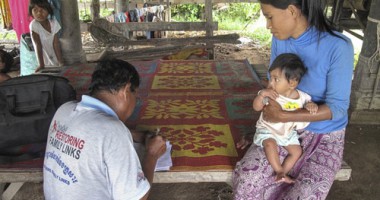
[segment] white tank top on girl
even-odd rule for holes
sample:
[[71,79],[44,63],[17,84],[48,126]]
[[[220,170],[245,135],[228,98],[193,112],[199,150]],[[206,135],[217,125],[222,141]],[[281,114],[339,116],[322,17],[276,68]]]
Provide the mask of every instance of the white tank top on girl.
[[[39,34],[42,46],[43,56],[44,60],[44,64],[47,66],[53,66],[58,67],[59,64],[54,49],[53,43],[55,34],[58,33],[61,28],[61,27],[57,20],[53,17],[53,18],[49,20],[51,27],[51,32],[48,32],[39,22],[34,19],[29,25],[30,31]],[[36,52],[36,45],[34,40],[33,39],[33,45]]]

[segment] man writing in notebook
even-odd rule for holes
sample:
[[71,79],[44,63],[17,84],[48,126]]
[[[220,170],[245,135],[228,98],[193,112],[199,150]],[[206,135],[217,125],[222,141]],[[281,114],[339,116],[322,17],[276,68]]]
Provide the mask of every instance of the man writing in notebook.
[[81,102],[69,102],[61,106],[57,111],[50,126],[44,163],[44,195],[47,200],[52,199],[56,200],[65,199],[77,200],[88,199],[147,199],[153,179],[154,170],[158,159],[166,150],[165,140],[159,135],[150,136],[145,138],[146,153],[141,165],[133,145],[133,138],[131,133],[124,123],[132,113],[136,104],[137,89],[140,81],[136,70],[130,63],[120,60],[112,60],[101,62],[92,76],[89,95],[83,95]]

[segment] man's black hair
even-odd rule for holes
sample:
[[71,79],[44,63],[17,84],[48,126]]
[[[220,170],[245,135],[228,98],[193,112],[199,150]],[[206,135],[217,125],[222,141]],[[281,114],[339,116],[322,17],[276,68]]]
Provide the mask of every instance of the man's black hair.
[[117,59],[111,59],[113,60],[108,60],[100,62],[92,75],[92,80],[89,88],[90,96],[100,91],[115,92],[129,83],[131,83],[130,89],[132,93],[139,87],[140,81],[139,75],[137,71],[133,65],[125,61]]

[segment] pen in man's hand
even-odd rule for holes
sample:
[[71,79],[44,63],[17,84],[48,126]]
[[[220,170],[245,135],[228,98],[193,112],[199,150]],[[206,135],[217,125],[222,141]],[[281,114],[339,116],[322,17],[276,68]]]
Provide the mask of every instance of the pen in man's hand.
[[153,136],[155,136],[159,135],[160,131],[160,128],[157,128],[156,131]]

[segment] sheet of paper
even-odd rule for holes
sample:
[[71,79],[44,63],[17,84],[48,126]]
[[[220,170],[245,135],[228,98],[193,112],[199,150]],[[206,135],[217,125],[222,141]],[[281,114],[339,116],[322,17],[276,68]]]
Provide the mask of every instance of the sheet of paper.
[[171,152],[172,146],[169,141],[166,141],[166,151],[158,160],[156,166],[155,171],[167,171],[171,169],[169,168],[173,166],[172,165]]
[[[171,168],[172,166],[171,152],[172,146],[169,141],[166,141],[166,152],[157,160],[155,171],[166,171],[170,170],[170,166]],[[145,147],[143,144],[139,143],[133,143],[134,147],[142,164],[145,152]]]

